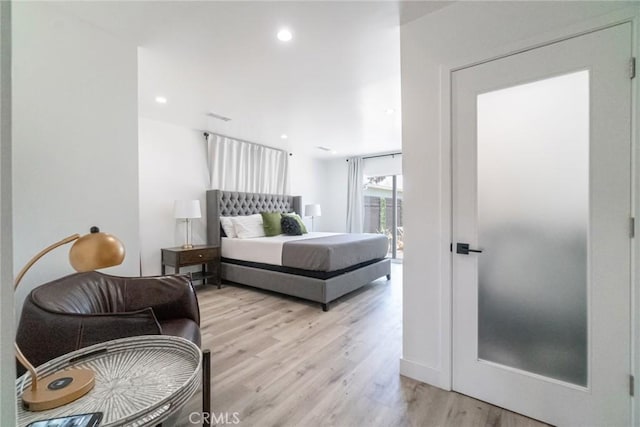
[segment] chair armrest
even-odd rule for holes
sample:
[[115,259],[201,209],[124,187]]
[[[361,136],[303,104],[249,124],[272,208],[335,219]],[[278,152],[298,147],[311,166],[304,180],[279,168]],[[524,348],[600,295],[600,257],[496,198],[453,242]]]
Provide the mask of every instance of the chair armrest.
[[137,310],[150,307],[159,321],[185,318],[192,320],[200,326],[200,315],[198,302],[195,290],[189,279],[186,275],[169,275],[171,276],[135,277],[126,279],[125,298],[127,310]]

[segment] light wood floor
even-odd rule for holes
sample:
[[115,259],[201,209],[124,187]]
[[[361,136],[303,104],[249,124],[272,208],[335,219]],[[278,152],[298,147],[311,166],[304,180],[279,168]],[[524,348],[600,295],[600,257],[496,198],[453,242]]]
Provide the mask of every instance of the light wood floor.
[[329,312],[323,312],[318,304],[243,287],[225,286],[219,290],[213,287],[199,288],[198,293],[202,321],[203,347],[212,350],[212,409],[216,415],[229,412],[228,421],[232,422],[234,411],[243,426],[543,426],[533,420],[456,393],[443,391],[398,375],[401,346],[401,265],[393,264],[391,283],[380,279],[334,303]]

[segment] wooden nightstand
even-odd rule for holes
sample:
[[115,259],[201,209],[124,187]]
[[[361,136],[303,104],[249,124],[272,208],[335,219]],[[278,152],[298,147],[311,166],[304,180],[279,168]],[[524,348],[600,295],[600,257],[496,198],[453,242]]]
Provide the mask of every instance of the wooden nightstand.
[[202,265],[202,272],[190,273],[191,281],[203,281],[203,284],[216,284],[219,288],[221,287],[220,264],[220,250],[219,246],[195,245],[190,249],[184,249],[181,247],[165,248],[161,249],[162,255],[162,274],[165,275],[165,266],[174,267],[174,273],[179,274],[180,268],[195,265]]

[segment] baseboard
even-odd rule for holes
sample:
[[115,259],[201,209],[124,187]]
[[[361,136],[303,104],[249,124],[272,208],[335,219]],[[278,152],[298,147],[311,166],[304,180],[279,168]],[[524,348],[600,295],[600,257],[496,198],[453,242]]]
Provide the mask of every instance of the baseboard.
[[450,387],[448,383],[443,381],[443,371],[421,364],[417,362],[401,358],[400,361],[400,374],[409,378],[446,390],[450,390]]

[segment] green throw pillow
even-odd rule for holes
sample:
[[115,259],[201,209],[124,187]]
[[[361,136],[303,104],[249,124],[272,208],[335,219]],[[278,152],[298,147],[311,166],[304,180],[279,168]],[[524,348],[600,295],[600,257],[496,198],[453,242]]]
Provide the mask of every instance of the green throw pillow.
[[281,223],[281,214],[277,212],[262,212],[261,215],[262,215],[264,231],[266,236],[270,237],[282,234]]
[[304,223],[302,220],[302,218],[296,213],[284,213],[283,216],[289,216],[295,218],[298,223],[303,234],[309,233],[308,232]]

